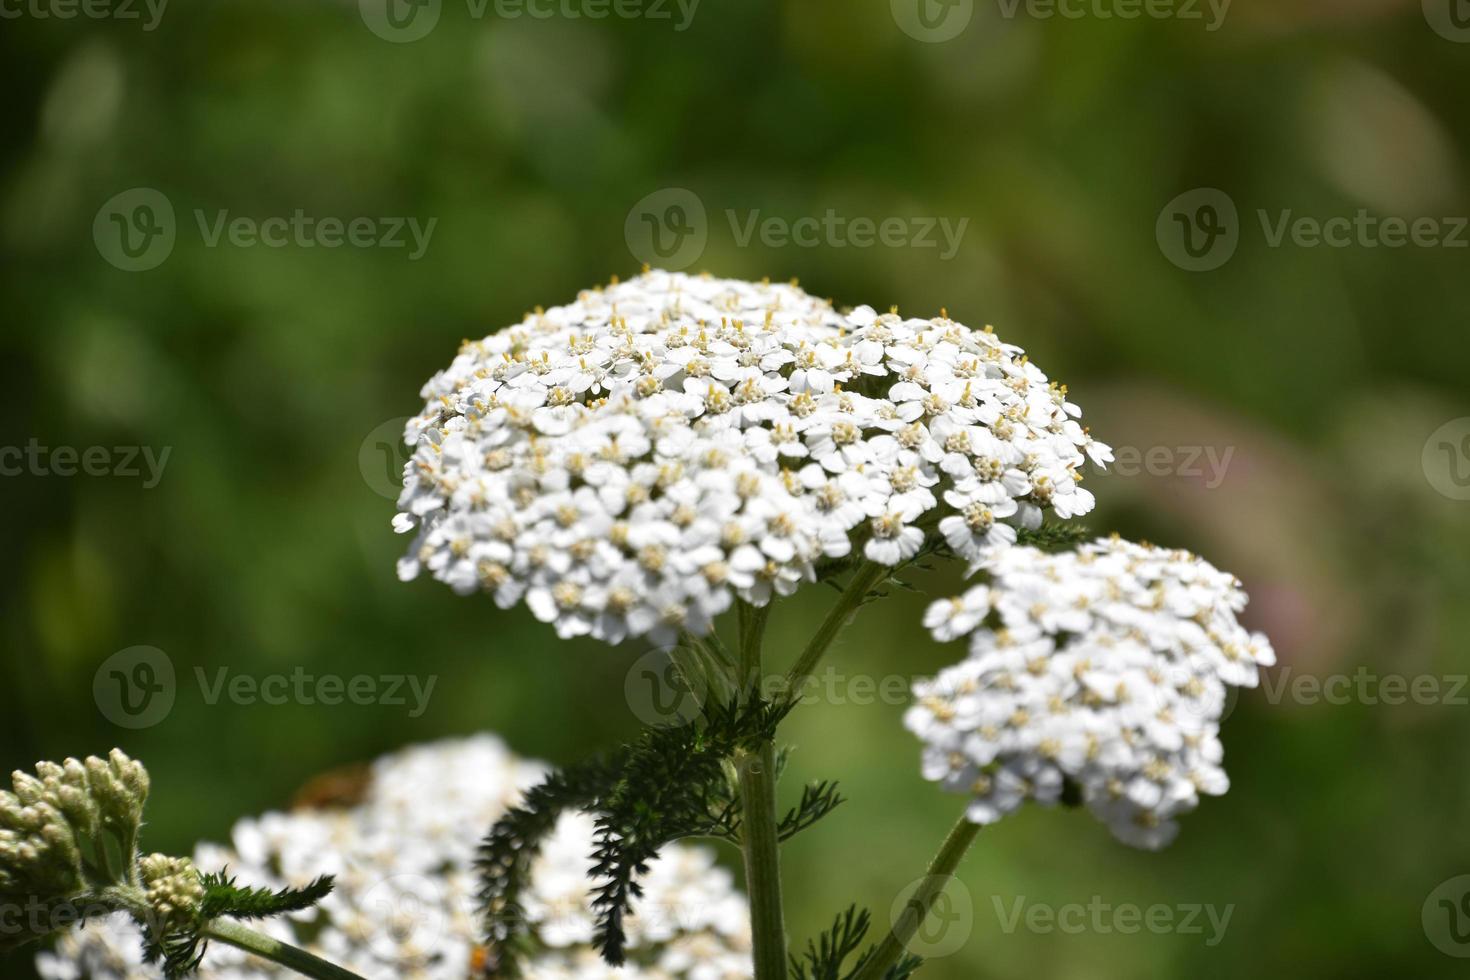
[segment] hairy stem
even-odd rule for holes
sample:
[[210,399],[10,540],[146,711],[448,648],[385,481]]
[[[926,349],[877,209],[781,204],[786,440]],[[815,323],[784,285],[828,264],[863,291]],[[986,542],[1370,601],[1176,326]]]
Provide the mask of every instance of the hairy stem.
[[926,875],[883,941],[851,980],[881,980],[888,971],[904,954],[908,945],[952,877],[960,862],[974,841],[980,828],[962,815],[950,832],[928,869]]
[[294,971],[304,976],[326,980],[364,980],[360,976],[320,958],[304,950],[257,932],[231,920],[220,918],[209,922],[202,930],[202,936],[231,945]]
[[[776,807],[776,774],[774,744],[767,738],[756,750],[738,753],[737,759],[743,818],[743,851],[746,885],[750,904],[756,980],[785,980],[787,953],[782,901]],[[750,608],[741,604],[740,660],[746,690],[759,691],[763,680],[761,646],[769,607]]]
[[887,567],[873,562],[865,562],[854,572],[853,577],[803,652],[797,663],[789,670],[785,683],[785,696],[793,702],[801,696],[800,690],[810,677],[821,659],[842,629],[850,620],[869,592],[892,570]]

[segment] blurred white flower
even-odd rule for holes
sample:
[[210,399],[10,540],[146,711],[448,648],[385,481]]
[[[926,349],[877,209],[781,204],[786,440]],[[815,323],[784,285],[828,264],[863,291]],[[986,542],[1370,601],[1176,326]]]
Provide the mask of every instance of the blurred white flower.
[[[497,738],[485,735],[409,748],[376,761],[364,801],[347,809],[294,811],[241,820],[232,833],[233,846],[200,844],[194,862],[206,870],[224,867],[244,885],[274,888],[303,885],[322,873],[337,876],[337,888],[320,906],[289,917],[252,923],[258,930],[295,944],[367,977],[461,980],[482,974],[482,926],[473,864],[478,843],[493,822],[548,773],[544,766],[515,757]],[[593,926],[591,863],[593,820],[588,815],[564,815],[532,868],[530,884],[523,897],[532,940],[542,951],[523,964],[527,976],[539,980],[641,980],[735,980],[753,975],[745,899],[708,849],[671,844],[651,865],[627,925],[629,966],[613,971],[589,946]],[[44,980],[157,980],[158,968],[142,964],[138,927],[123,915],[112,915],[63,934],[53,951],[38,954],[37,967]],[[215,941],[208,946],[201,975],[216,980],[260,980],[297,974]]]
[[924,742],[923,776],[972,799],[968,817],[977,824],[993,823],[1028,799],[1052,804],[1070,779],[1096,816],[1127,844],[1153,849],[1167,845],[1178,829],[1173,817],[1196,807],[1199,793],[1218,795],[1227,789],[1218,730],[1227,684],[1254,687],[1259,667],[1275,663],[1267,638],[1247,632],[1236,620],[1247,601],[1236,580],[1187,552],[1167,550],[1111,538],[1084,545],[1077,552],[1051,555],[1026,547],[993,552],[981,563],[991,582],[931,606],[923,622],[940,641],[970,635],[970,657],[931,680],[918,683],[905,725]]
[[910,558],[937,535],[970,561],[1015,540],[1015,526],[1036,527],[1047,509],[1064,518],[1090,511],[1093,496],[1077,486],[1083,461],[1110,457],[1074,420],[1081,413],[1018,348],[945,318],[907,319],[861,307],[845,315],[793,286],[654,272],[579,295],[575,303],[529,314],[524,322],[463,346],[454,363],[424,386],[425,408],[406,428],[412,450],[394,528],[417,535],[398,569],[405,580],[425,571],[462,593],[484,590],[504,608],[521,601],[563,636],[591,635],[611,643],[646,634],[665,643],[682,631],[704,634],[736,596],[760,606],[816,577],[817,563],[853,552],[890,566]]

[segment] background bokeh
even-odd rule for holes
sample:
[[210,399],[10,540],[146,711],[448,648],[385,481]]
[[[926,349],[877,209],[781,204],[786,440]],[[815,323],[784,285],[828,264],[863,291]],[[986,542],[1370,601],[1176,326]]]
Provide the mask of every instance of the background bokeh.
[[[1470,868],[1467,696],[1452,679],[1470,672],[1470,441],[1470,394],[1470,234],[1453,231],[1470,209],[1469,30],[1463,0],[1238,0],[1221,23],[1174,18],[1051,17],[995,0],[958,4],[963,30],[942,44],[924,39],[901,0],[705,3],[669,18],[503,17],[448,0],[426,38],[398,44],[346,0],[169,5],[158,22],[40,16],[16,3],[0,27],[0,303],[0,446],[171,448],[161,478],[25,474],[0,478],[0,767],[124,746],[154,772],[148,844],[175,853],[226,835],[235,817],[285,805],[311,776],[417,741],[489,728],[527,755],[568,763],[637,729],[622,682],[641,649],[558,642],[526,613],[395,578],[387,441],[458,345],[641,264],[636,203],[666,218],[669,188],[688,189],[706,214],[696,268],[736,277],[794,277],[824,297],[994,325],[1068,386],[1100,439],[1153,456],[1156,464],[1089,480],[1101,503],[1090,525],[1196,550],[1240,575],[1254,599],[1248,618],[1275,638],[1286,693],[1246,692],[1224,730],[1232,791],[1186,819],[1179,842],[1157,856],[1123,849],[1085,815],[1030,809],[983,834],[962,875],[975,909],[969,942],[920,974],[932,979],[1451,975],[1464,971],[1429,893]],[[925,865],[960,802],[922,782],[899,704],[865,704],[850,692],[801,709],[789,725],[795,778],[840,778],[852,802],[786,850],[792,935],[804,940],[853,899],[880,914]],[[437,676],[430,707],[207,704],[194,675],[291,673]],[[195,215],[260,218],[436,218],[428,249],[210,244]],[[1234,906],[1225,934],[1005,931],[996,906],[1088,904]],[[845,674],[921,676],[959,657],[918,630],[923,597],[900,595],[844,638],[829,662]],[[114,726],[94,701],[93,677],[109,655],[139,644],[165,650],[179,676],[177,703],[160,723],[136,731]],[[837,216],[967,221],[957,253],[916,243],[865,247],[831,234],[812,247],[742,239],[750,214],[787,220]],[[173,251],[146,271],[119,269],[104,204],[134,187],[158,191],[176,214]],[[1392,247],[1372,237],[1334,246],[1272,237],[1288,216],[1436,218],[1440,241]],[[1238,210],[1204,271],[1189,271],[1171,201],[1205,187]],[[777,661],[798,648],[832,594],[816,588],[780,605],[771,629]],[[1434,703],[1383,704],[1371,677],[1440,678]],[[1363,671],[1346,704],[1292,697],[1291,682]],[[956,588],[961,570],[944,567],[917,580],[936,593]],[[25,955],[0,959],[0,975],[29,976]],[[1208,233],[1197,196],[1177,212]]]

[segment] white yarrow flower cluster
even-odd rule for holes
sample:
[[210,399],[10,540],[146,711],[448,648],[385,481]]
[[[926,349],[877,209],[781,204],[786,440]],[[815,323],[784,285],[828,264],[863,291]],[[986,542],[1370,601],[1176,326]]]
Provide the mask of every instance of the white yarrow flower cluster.
[[[346,809],[301,810],[242,820],[234,829],[231,848],[205,843],[196,850],[195,863],[202,868],[226,868],[243,885],[264,887],[303,886],[322,873],[337,876],[336,890],[318,906],[290,917],[252,922],[253,928],[301,947],[364,976],[452,980],[484,975],[485,952],[478,944],[483,928],[476,897],[475,850],[488,827],[549,771],[543,765],[515,758],[497,738],[484,735],[411,748],[377,761],[363,802]],[[542,951],[524,965],[526,976],[538,980],[740,980],[753,974],[745,899],[708,849],[671,844],[651,865],[629,924],[629,965],[614,971],[590,948],[594,921],[590,879],[593,821],[588,815],[564,815],[534,865],[524,900],[531,936]],[[143,965],[137,925],[119,913],[63,934],[54,951],[39,954],[37,966],[44,980],[155,980],[159,969]],[[209,943],[201,975],[216,980],[261,980],[297,974],[218,942]]]
[[1221,795],[1228,787],[1218,733],[1228,685],[1255,687],[1259,668],[1276,662],[1267,638],[1247,632],[1236,619],[1248,599],[1235,579],[1189,553],[1112,539],[1086,544],[1073,553],[1050,555],[1026,547],[997,552],[982,564],[992,581],[930,606],[924,623],[940,641],[970,637],[969,659],[914,687],[916,701],[904,722],[924,743],[924,777],[972,798],[969,820],[991,824],[1029,799],[1046,804],[1059,800],[1066,780],[1079,786],[1084,802],[1118,839],[1153,850],[1170,843],[1178,829],[1174,817],[1197,806],[1199,794]]
[[529,314],[524,322],[463,346],[453,364],[425,385],[426,408],[406,428],[412,449],[394,527],[417,535],[398,571],[405,580],[425,571],[463,593],[485,590],[504,608],[521,601],[563,636],[590,635],[611,643],[643,634],[665,642],[684,630],[701,635],[736,596],[760,606],[814,578],[819,564],[859,549],[870,560],[893,566],[912,557],[933,533],[970,561],[1015,539],[1015,527],[1038,527],[1045,511],[1065,519],[1091,510],[1093,495],[1078,486],[1086,456],[1104,464],[1113,457],[1078,424],[1079,411],[1017,347],[946,318],[908,319],[860,307],[844,315],[793,286],[654,272],[582,294],[571,304]]

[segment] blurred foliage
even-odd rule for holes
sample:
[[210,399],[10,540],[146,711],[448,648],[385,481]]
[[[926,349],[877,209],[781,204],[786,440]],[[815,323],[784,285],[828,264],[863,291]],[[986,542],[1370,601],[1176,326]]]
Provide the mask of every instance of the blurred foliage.
[[[1254,213],[1465,215],[1469,48],[1436,35],[1412,1],[1238,3],[1217,33],[1186,21],[1008,18],[986,0],[957,40],[923,45],[898,30],[883,0],[702,4],[686,32],[666,21],[472,18],[455,2],[424,41],[391,45],[366,29],[353,2],[202,2],[170,6],[154,32],[121,21],[8,19],[0,32],[4,140],[0,147],[0,445],[173,447],[163,479],[6,477],[0,610],[0,765],[122,747],[155,773],[149,841],[167,852],[226,835],[235,817],[284,805],[312,775],[416,741],[491,728],[522,753],[566,764],[638,729],[620,691],[637,650],[558,642],[527,614],[395,579],[391,500],[381,495],[381,426],[416,410],[418,388],[459,344],[638,265],[623,237],[629,207],[664,186],[693,189],[710,212],[710,241],[698,265],[722,275],[794,277],[822,296],[995,325],[1069,386],[1100,437],[1117,445],[1234,447],[1227,478],[1217,488],[1185,475],[1097,475],[1095,527],[1197,549],[1242,576],[1288,667],[1300,673],[1464,674],[1470,667],[1470,505],[1436,493],[1420,462],[1430,432],[1470,411],[1467,252],[1444,248],[1270,248]],[[1449,976],[1457,965],[1426,940],[1419,910],[1436,884],[1470,870],[1470,788],[1457,758],[1470,732],[1466,706],[1274,703],[1248,691],[1224,731],[1233,790],[1187,819],[1180,842],[1160,856],[1125,851],[1082,815],[1030,810],[985,833],[963,872],[976,916],[971,942],[919,974],[932,980],[984,977]],[[948,828],[958,802],[922,783],[900,706],[847,697],[800,709],[790,721],[793,779],[840,778],[850,804],[786,850],[792,937],[813,936],[853,899],[883,916]],[[192,212],[439,219],[426,255],[410,262],[402,249],[206,247]],[[725,210],[794,218],[833,210],[850,217],[941,216],[970,222],[957,257],[919,248],[739,247]],[[437,675],[430,708],[205,703],[193,672],[263,673]],[[1004,932],[995,903],[1087,903],[1096,894],[1114,903],[1235,905],[1223,942],[1196,935]],[[180,697],[163,723],[134,732],[111,725],[92,700],[93,673],[110,653],[140,643],[166,650],[179,674]],[[828,662],[847,675],[923,675],[956,658],[917,629],[924,599],[904,593],[842,640]],[[1229,192],[1245,225],[1238,253],[1217,272],[1186,273],[1167,261],[1154,236],[1161,207],[1201,185]],[[103,201],[139,185],[164,192],[179,215],[175,251],[158,269],[129,274],[101,259],[90,230]],[[799,648],[831,594],[808,589],[772,617],[776,657]],[[950,568],[922,580],[941,594],[961,577]],[[27,976],[26,957],[9,957],[0,972]]]

